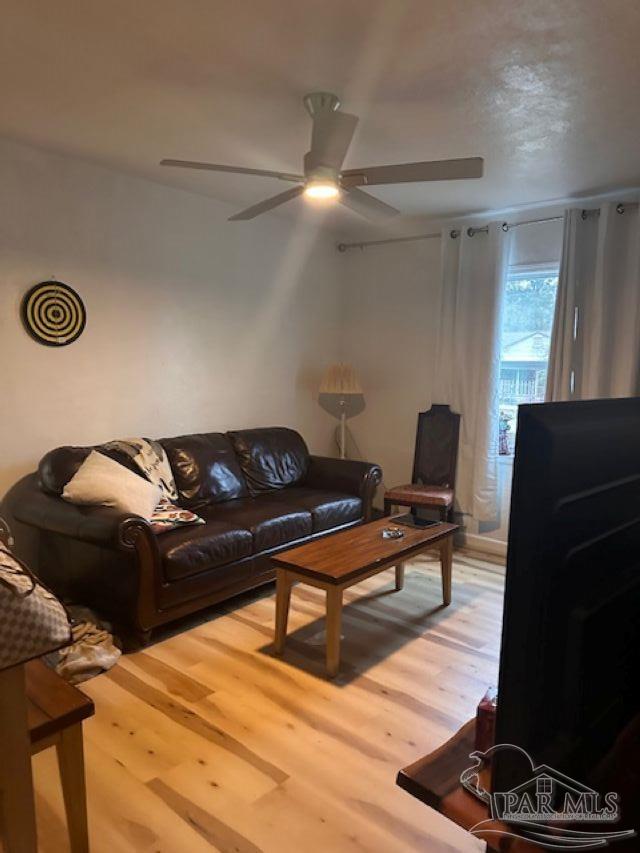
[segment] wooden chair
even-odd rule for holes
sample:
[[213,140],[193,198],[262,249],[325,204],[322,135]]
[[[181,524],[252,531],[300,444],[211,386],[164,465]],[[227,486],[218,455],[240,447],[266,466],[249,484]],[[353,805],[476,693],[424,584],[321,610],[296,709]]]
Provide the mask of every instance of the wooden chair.
[[51,746],[56,747],[70,842],[71,853],[85,853],[89,850],[83,750],[82,721],[94,714],[94,703],[79,690],[66,682],[38,659],[3,672],[0,683],[3,693],[0,705],[0,721],[5,728],[2,734],[3,765],[0,769],[1,810],[0,837],[4,836],[5,848],[10,853],[36,850],[30,757]]
[[417,429],[412,482],[406,485],[395,487],[385,492],[384,503],[385,515],[390,515],[394,505],[414,508],[428,508],[438,511],[441,521],[450,521],[452,517],[455,493],[455,481],[459,439],[460,415],[452,412],[448,405],[433,405],[428,411],[419,413]]

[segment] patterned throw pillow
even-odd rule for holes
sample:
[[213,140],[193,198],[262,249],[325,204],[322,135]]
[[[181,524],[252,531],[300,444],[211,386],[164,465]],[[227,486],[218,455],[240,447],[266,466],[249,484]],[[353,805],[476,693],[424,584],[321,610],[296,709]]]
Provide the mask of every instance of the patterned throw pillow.
[[150,524],[154,533],[161,534],[184,526],[204,524],[206,521],[191,511],[176,506],[166,499],[162,499],[154,511],[150,520]]

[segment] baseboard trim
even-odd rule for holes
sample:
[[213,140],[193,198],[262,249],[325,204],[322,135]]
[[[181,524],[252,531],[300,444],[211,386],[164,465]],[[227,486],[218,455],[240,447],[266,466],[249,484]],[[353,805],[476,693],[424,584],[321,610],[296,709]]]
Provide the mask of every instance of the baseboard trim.
[[507,543],[500,540],[493,539],[489,537],[467,533],[461,533],[459,539],[460,546],[472,550],[486,553],[506,558],[507,550]]

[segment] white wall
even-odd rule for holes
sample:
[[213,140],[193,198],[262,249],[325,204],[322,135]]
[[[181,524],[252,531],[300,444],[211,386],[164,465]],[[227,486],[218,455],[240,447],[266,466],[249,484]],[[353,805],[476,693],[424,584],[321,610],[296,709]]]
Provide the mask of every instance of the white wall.
[[[24,473],[33,470],[42,454],[56,445],[92,443],[129,435],[174,435],[186,432],[278,424],[299,428],[314,451],[330,450],[333,420],[316,405],[317,385],[324,366],[338,355],[339,261],[332,238],[272,215],[251,223],[226,223],[230,209],[213,200],[116,173],[92,165],[3,141],[0,145],[0,364],[2,372],[0,431],[0,495]],[[88,317],[84,336],[68,347],[53,349],[35,343],[22,328],[19,317],[20,300],[29,286],[52,276],[73,286],[85,301]]]
[[343,357],[356,368],[362,384],[366,403],[364,412],[349,421],[349,428],[359,448],[361,458],[378,462],[383,466],[385,485],[390,486],[411,481],[417,413],[431,405],[432,367],[435,354],[439,309],[440,265],[440,239],[421,241],[386,245],[348,252],[341,256],[345,292]]

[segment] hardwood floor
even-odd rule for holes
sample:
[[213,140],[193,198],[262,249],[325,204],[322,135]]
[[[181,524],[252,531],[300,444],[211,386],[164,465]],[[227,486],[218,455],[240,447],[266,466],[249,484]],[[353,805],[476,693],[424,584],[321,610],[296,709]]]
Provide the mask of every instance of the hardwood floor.
[[[395,786],[396,771],[443,742],[470,717],[488,685],[496,683],[504,569],[467,552],[455,552],[452,605],[442,609],[439,564],[430,553],[406,564],[405,588],[396,594],[393,568],[345,592],[341,675],[331,683],[324,677],[323,592],[303,585],[293,589],[287,649],[282,660],[272,655],[275,598],[273,589],[243,597],[236,608],[209,612],[206,620],[141,652],[125,657],[114,670],[83,685],[96,704],[96,715],[84,725],[92,853],[197,853],[215,850],[225,853],[363,851],[475,851],[484,846]],[[51,749],[34,759],[40,844],[43,853],[63,853],[68,847],[54,753]]]

